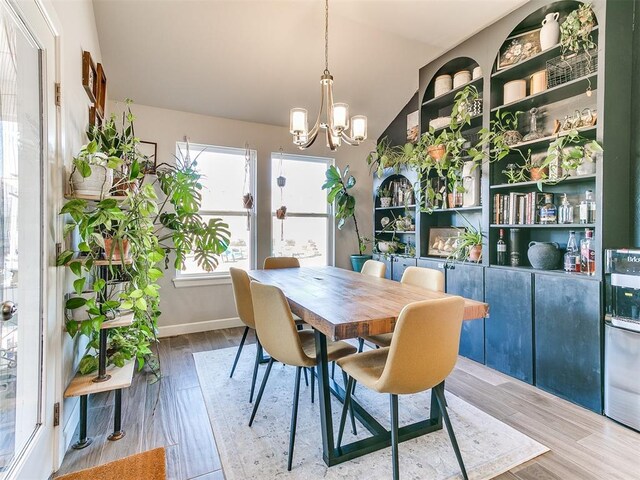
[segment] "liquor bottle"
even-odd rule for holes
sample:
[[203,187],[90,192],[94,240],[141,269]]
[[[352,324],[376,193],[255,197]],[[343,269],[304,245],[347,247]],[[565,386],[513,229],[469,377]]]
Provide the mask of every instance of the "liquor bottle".
[[563,198],[562,203],[558,209],[558,223],[563,224],[572,224],[574,221],[574,209],[568,200],[565,193]]
[[593,231],[589,229],[585,229],[585,238],[581,240],[580,245],[581,269],[582,273],[585,273],[589,275],[595,275],[595,248],[593,236]]
[[592,190],[587,190],[585,193],[585,198],[580,204],[580,223],[585,224],[595,223],[596,211],[596,206],[595,202],[593,198],[593,194]]
[[516,267],[520,266],[520,253],[521,249],[520,240],[520,229],[516,228],[512,228],[509,232],[510,236],[510,264],[512,267]]
[[575,273],[581,272],[581,257],[575,235],[575,231],[569,231],[569,238],[567,244],[566,252],[564,256],[564,269],[566,272]]
[[557,224],[557,209],[553,202],[553,194],[545,193],[544,196],[545,200],[543,201],[545,202],[540,208],[539,216],[541,224]]
[[507,265],[507,248],[506,243],[504,239],[504,230],[500,228],[499,235],[499,239],[497,243],[497,265],[503,265],[501,266]]

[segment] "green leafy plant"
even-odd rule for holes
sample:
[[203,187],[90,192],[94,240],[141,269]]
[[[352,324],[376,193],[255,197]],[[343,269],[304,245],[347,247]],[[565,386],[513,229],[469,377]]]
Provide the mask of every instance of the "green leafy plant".
[[392,196],[391,193],[391,189],[387,186],[380,185],[377,190],[378,197],[381,198],[388,198]]
[[583,3],[575,10],[570,13],[560,26],[560,30],[561,36],[560,41],[563,55],[570,53],[579,53],[583,50],[586,54],[597,46],[593,40],[592,31],[596,24],[595,14],[594,14],[591,3]]
[[368,154],[366,160],[371,170],[375,170],[379,178],[381,178],[386,168],[393,168],[396,174],[398,173],[402,165],[399,161],[398,148],[391,146],[390,141],[386,136],[376,145],[376,149]]
[[488,129],[484,128],[479,131],[480,139],[476,146],[470,149],[469,153],[476,162],[482,162],[487,151],[489,163],[496,162],[501,160],[511,153],[517,153],[526,164],[530,156],[530,151],[526,154],[522,152],[519,148],[514,147],[511,139],[513,132],[517,132],[519,124],[519,115],[523,112],[519,111],[514,112],[498,110]]
[[355,210],[356,206],[356,198],[350,194],[349,190],[355,186],[357,180],[349,172],[348,164],[342,173],[337,166],[331,165],[325,173],[326,180],[322,187],[323,190],[327,190],[327,201],[331,204],[335,204],[335,216],[338,221],[337,228],[342,229],[349,218],[353,218],[354,226],[357,239],[359,252],[362,256],[366,251],[367,245],[367,239],[360,236]]
[[463,215],[462,217],[468,226],[464,229],[459,229],[457,238],[454,244],[454,248],[447,258],[448,261],[454,261],[461,260],[466,261],[469,257],[471,249],[477,246],[482,246],[483,242],[486,237],[482,232],[480,223],[476,229]]

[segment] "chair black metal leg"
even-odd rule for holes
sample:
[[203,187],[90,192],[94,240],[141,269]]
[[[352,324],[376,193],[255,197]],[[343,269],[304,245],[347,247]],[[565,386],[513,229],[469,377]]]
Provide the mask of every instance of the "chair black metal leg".
[[311,384],[311,402],[313,405],[315,398],[315,367],[310,368]]
[[347,410],[349,406],[351,398],[351,394],[353,385],[353,378],[349,377],[347,382],[346,389],[346,393],[340,421],[339,430],[336,446],[339,448],[340,447],[346,421]]
[[[352,427],[352,433],[357,436],[357,431],[356,427],[354,411],[350,401],[349,410]],[[344,385],[347,386],[348,384],[347,374],[343,371],[342,372]]]
[[309,385],[309,382],[308,377],[307,370],[305,367],[304,372],[305,384],[308,388]]
[[296,367],[296,374],[294,392],[291,421],[290,430],[290,440],[289,444],[288,465],[288,471],[291,471],[292,467],[293,453],[295,441],[296,428],[297,424],[297,416],[301,374],[301,370],[303,370],[303,367]]
[[462,473],[463,479],[468,480],[467,474],[461,454],[446,407],[446,400],[444,394],[444,389],[439,385],[431,390],[434,395],[435,393],[448,434]]
[[249,327],[245,327],[241,341],[239,345],[231,371],[230,376],[231,379],[233,375],[235,370],[242,350],[248,333],[249,331]]
[[263,350],[261,345],[259,341],[256,336],[256,354],[253,373],[252,377],[252,381],[250,395],[250,403],[252,403],[254,394],[256,381],[257,377],[258,367],[262,358],[262,354]]
[[398,445],[399,435],[398,431],[399,427],[398,412],[398,396],[390,393],[390,403],[391,437],[392,458],[393,480],[399,480],[399,468]]
[[256,400],[249,422],[249,426],[252,426],[258,408],[269,376],[274,360],[275,359],[271,358],[268,363],[265,372]]
[[364,345],[364,338],[358,338],[358,353],[361,353],[363,351]]

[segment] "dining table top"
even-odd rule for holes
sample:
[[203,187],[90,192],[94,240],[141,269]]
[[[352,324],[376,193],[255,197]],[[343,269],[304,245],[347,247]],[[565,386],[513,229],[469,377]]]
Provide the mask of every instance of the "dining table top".
[[[292,311],[315,329],[323,333],[331,340],[345,339],[393,332],[398,317],[401,311],[407,304],[418,301],[445,298],[452,295],[381,278],[375,277],[340,268],[325,266],[247,271],[251,279],[276,286],[282,290],[290,305]],[[480,319],[488,316],[488,304],[465,298],[464,320]]]

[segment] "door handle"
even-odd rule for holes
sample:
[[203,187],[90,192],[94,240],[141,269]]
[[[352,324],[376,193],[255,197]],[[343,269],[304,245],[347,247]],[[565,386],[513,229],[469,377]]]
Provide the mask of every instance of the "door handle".
[[7,321],[13,318],[13,317],[17,312],[17,307],[13,302],[9,301],[6,301],[2,303],[1,311],[2,319],[3,321]]

